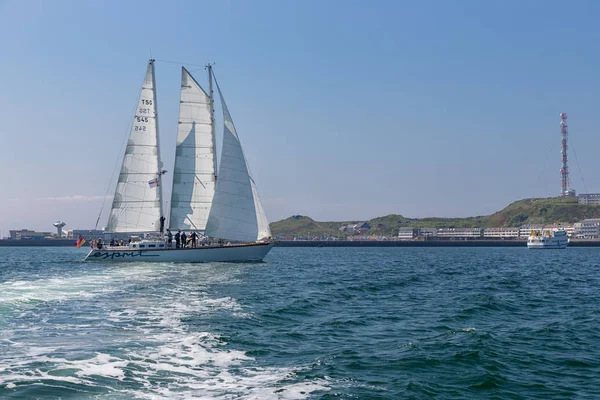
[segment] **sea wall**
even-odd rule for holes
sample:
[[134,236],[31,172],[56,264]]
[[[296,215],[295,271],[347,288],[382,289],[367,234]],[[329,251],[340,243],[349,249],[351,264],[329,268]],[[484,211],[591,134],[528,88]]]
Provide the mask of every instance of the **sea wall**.
[[[526,247],[526,240],[429,240],[427,241],[276,241],[275,246],[278,247]],[[45,246],[54,247],[60,246],[67,247],[75,246],[75,240],[69,239],[54,239],[52,240],[0,240],[0,247],[41,247]],[[600,247],[600,240],[571,240],[568,247]],[[86,242],[84,246],[90,246]]]
[[[275,247],[526,247],[526,240],[428,240],[426,241],[276,241]],[[600,240],[571,240],[568,247],[600,247]]]
[[34,239],[30,240],[0,240],[0,247],[42,247],[47,246],[51,247],[64,246],[75,246],[76,241],[72,239]]

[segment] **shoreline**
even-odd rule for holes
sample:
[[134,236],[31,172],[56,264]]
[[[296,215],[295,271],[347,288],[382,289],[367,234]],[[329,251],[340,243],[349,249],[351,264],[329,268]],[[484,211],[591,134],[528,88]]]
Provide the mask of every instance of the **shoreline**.
[[[389,240],[385,241],[367,240],[360,240],[348,241],[344,240],[334,241],[303,241],[283,240],[275,241],[275,247],[526,247],[527,240],[458,240],[444,239],[442,240],[427,240],[423,241],[417,240]],[[0,247],[75,247],[75,240],[71,239],[42,239],[38,240],[0,240]],[[567,247],[600,247],[600,239],[572,239]],[[85,244],[83,247],[88,248]]]
[[[388,241],[276,241],[275,247],[527,247],[527,240],[436,240],[414,241],[393,241]],[[568,247],[600,247],[600,239],[598,240],[570,240]]]

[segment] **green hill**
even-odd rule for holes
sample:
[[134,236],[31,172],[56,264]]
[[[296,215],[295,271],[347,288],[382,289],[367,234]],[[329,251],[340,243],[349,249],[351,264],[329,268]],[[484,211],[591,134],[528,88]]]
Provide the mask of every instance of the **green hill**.
[[526,199],[514,202],[502,210],[493,214],[488,217],[485,227],[520,226],[524,224],[551,224],[555,222],[564,222],[573,223],[588,218],[600,218],[600,206],[590,205],[580,205],[575,197],[558,197],[556,198],[548,198]]
[[295,215],[286,219],[275,222],[269,225],[274,236],[300,236],[313,235],[320,236],[327,235],[340,236],[339,227],[346,224],[352,223],[352,221],[340,222],[318,222],[306,216]]
[[[371,226],[370,234],[381,235],[390,235],[400,227],[464,228],[473,227],[508,227],[521,226],[525,224],[551,224],[555,222],[562,222],[573,223],[588,218],[600,218],[600,206],[584,205],[578,204],[577,199],[572,197],[558,197],[556,198],[537,198],[520,200],[512,203],[502,210],[490,215],[462,218],[442,218],[432,217],[416,219],[395,214],[374,218],[367,221]],[[345,237],[352,234],[339,231],[340,226],[360,221],[321,222],[315,221],[309,217],[296,215],[270,224],[274,236],[328,236]]]

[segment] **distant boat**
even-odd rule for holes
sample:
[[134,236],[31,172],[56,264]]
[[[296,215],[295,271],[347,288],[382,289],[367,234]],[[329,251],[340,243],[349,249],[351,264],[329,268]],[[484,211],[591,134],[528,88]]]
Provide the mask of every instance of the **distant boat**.
[[567,247],[569,240],[568,241],[567,232],[563,229],[555,228],[550,230],[532,230],[528,239],[527,245],[529,249],[563,249]]
[[[106,232],[154,235],[154,239],[134,241],[125,246],[104,246],[92,249],[84,260],[117,261],[201,262],[216,261],[261,261],[274,245],[269,225],[237,133],[228,109],[212,70],[212,66],[208,64],[209,89],[208,94],[182,66],[179,119],[168,228],[173,234],[181,230],[189,234],[193,231],[201,234],[203,246],[193,248],[168,249],[161,231],[161,218],[164,214],[162,196],[162,178],[165,173],[160,156],[158,114],[154,65],[154,60],[150,60],[133,120],[114,196]],[[224,127],[220,164],[217,169],[213,88],[213,80],[217,87],[223,110]]]

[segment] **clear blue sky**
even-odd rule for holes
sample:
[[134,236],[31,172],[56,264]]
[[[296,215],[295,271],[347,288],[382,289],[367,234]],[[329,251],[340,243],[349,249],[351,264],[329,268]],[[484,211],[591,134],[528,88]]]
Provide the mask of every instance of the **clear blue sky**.
[[[569,113],[571,149],[575,149],[588,192],[600,192],[600,170],[596,164],[600,140],[597,111],[600,106],[600,2],[592,1],[205,1],[0,1],[0,166],[2,173],[0,196],[0,232],[20,227],[51,231],[53,220],[66,220],[68,229],[93,227],[127,131],[148,57],[200,65],[213,61],[271,222],[298,213],[320,220],[365,219],[394,212],[412,217],[481,215],[493,212],[519,198],[558,195],[560,158],[559,112]],[[172,164],[177,121],[180,67],[174,64],[156,63],[162,151],[166,169]],[[573,151],[569,152],[572,187],[585,192]],[[205,82],[204,69],[190,65],[198,80]]]

